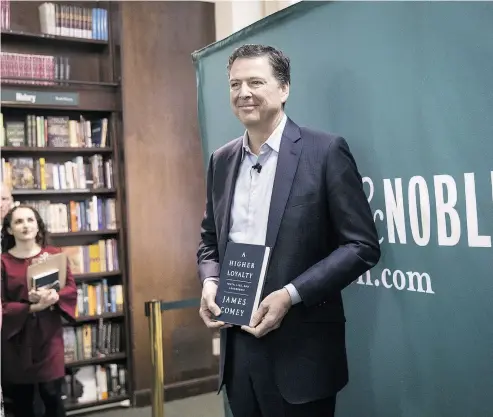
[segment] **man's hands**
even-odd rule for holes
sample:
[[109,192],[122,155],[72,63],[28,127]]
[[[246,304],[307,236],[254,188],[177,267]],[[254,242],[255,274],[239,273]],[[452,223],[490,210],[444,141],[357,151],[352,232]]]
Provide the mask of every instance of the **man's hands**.
[[33,303],[30,307],[30,312],[38,312],[42,311],[51,306],[57,303],[59,299],[58,293],[53,289],[48,290],[44,289],[41,289],[37,291],[33,291],[33,290],[29,292],[29,301]]
[[219,307],[215,302],[215,298],[217,293],[218,284],[211,280],[206,282],[205,282],[203,287],[199,314],[202,319],[208,328],[214,329],[231,327],[231,325],[225,323],[214,319],[214,316],[218,316],[222,313]]
[[292,304],[289,292],[284,288],[283,288],[268,295],[261,303],[258,309],[254,314],[250,323],[250,326],[242,326],[242,330],[246,331],[259,338],[265,335],[271,331],[279,328],[282,321]]
[[[268,295],[261,303],[257,311],[253,316],[249,326],[241,326],[243,330],[259,338],[280,327],[282,321],[292,304],[291,298],[289,292],[284,288]],[[213,281],[206,281],[203,287],[199,314],[208,328],[214,329],[232,327],[232,326],[221,321],[217,321],[213,318],[220,315],[221,311],[219,307],[215,302],[215,298],[217,293],[218,284]]]

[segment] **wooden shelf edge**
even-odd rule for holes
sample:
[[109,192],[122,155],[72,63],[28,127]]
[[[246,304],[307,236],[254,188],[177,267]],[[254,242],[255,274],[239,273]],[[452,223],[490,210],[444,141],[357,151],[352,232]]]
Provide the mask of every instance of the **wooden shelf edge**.
[[29,110],[30,109],[41,109],[61,111],[82,111],[89,112],[87,111],[95,112],[106,113],[114,111],[120,111],[115,107],[99,107],[97,108],[85,106],[77,106],[71,107],[59,106],[37,105],[29,105],[17,103],[7,102],[1,102],[1,107],[6,108],[17,108]]
[[99,272],[90,273],[76,274],[74,274],[74,278],[76,282],[90,281],[95,280],[102,279],[106,277],[109,277],[121,275],[123,273],[119,270],[115,271]]
[[71,368],[80,367],[99,364],[106,363],[114,361],[119,361],[127,358],[126,352],[119,352],[121,353],[110,354],[106,356],[88,359],[74,361],[72,362],[66,362],[65,365],[66,368]]
[[102,315],[90,316],[82,316],[78,317],[75,319],[75,323],[67,322],[62,323],[66,326],[70,326],[70,325],[100,320],[101,319],[105,320],[108,319],[119,318],[124,317],[124,313],[122,312],[119,312],[115,313],[103,313]]
[[113,189],[91,189],[57,190],[26,190],[16,189],[12,190],[12,196],[16,197],[20,196],[43,195],[66,195],[89,194],[89,195],[96,194],[112,194],[116,193],[116,189],[112,188]]
[[[71,81],[71,85],[41,85],[15,84],[2,82],[1,106],[7,108],[18,108],[27,111],[31,109],[77,112],[108,113],[117,111],[121,111],[120,83],[117,83],[81,82]],[[28,94],[39,94],[44,97],[43,100],[34,100],[34,103],[27,101],[18,101],[16,97],[18,92],[25,92]],[[65,95],[69,102],[61,101],[59,96]],[[55,96],[59,101],[53,101]]]
[[117,230],[102,230],[98,231],[83,231],[77,232],[55,233],[49,233],[49,237],[56,238],[74,237],[89,236],[116,235],[120,232]]
[[57,41],[65,43],[70,43],[87,45],[94,46],[108,46],[108,40],[103,40],[83,38],[66,36],[38,33],[31,32],[18,30],[4,29],[1,31],[1,35],[6,37],[28,39],[48,41]]
[[123,395],[115,397],[109,398],[105,400],[100,400],[91,402],[83,403],[66,403],[65,406],[66,411],[78,410],[102,405],[124,401],[130,399],[130,395]]
[[[6,77],[2,78],[1,85],[6,88],[27,89],[34,87],[41,87],[50,90],[62,90],[68,88],[90,87],[99,88],[114,88],[119,87],[119,83],[115,82],[83,81],[85,80],[66,80],[41,78],[15,77]],[[51,83],[49,84],[35,84],[37,83]],[[21,83],[16,81],[23,81]]]
[[3,153],[44,153],[48,154],[53,153],[55,154],[60,153],[72,153],[76,154],[80,153],[84,154],[101,153],[113,153],[113,147],[95,147],[91,148],[63,147],[30,147],[24,146],[20,147],[10,146],[3,146],[0,150]]

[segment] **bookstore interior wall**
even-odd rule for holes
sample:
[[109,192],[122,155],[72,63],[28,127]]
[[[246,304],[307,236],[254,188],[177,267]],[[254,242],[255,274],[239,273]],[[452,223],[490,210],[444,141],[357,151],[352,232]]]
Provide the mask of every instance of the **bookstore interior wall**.
[[[199,297],[200,288],[197,276],[196,254],[205,199],[205,181],[197,114],[197,92],[195,70],[191,57],[192,52],[214,42],[214,3],[198,2],[121,2],[122,42],[121,46],[122,88],[122,109],[123,107],[128,231],[129,238],[128,253],[133,326],[134,348],[134,394],[137,405],[149,403],[152,371],[149,356],[150,346],[143,304],[150,299],[173,301]],[[216,389],[217,377],[217,357],[212,354],[212,337],[198,317],[198,307],[163,312],[163,341],[165,370],[166,400]]]
[[[144,313],[144,302],[156,298],[170,301],[197,296],[199,291],[196,278],[195,253],[204,199],[204,177],[196,111],[196,85],[191,53],[214,41],[214,6],[203,2],[28,2],[1,0],[1,177],[13,188],[14,201],[35,206],[46,223],[53,243],[67,253],[78,288],[77,323],[64,326],[66,375],[65,399],[67,409],[73,411],[108,405],[148,405],[151,376],[147,323]],[[215,389],[217,359],[212,354],[211,334],[198,325],[196,310],[170,313],[164,319],[164,338],[167,399]],[[182,37],[183,25],[188,26],[187,37]]]

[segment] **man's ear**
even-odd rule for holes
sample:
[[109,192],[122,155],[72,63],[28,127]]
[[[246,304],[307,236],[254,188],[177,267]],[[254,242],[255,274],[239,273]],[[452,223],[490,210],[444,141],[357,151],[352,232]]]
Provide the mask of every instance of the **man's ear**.
[[289,96],[290,89],[290,85],[287,83],[282,85],[281,86],[281,97],[282,103],[286,103],[287,100]]

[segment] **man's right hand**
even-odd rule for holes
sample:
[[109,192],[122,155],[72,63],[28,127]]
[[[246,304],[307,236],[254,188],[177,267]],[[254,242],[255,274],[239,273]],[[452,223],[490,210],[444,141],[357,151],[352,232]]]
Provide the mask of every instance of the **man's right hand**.
[[219,316],[221,313],[219,306],[215,303],[215,299],[217,292],[218,284],[211,280],[205,282],[203,286],[201,301],[199,313],[200,316],[208,328],[214,329],[231,327],[231,325],[223,323],[225,322],[215,320],[214,316],[215,317]]

